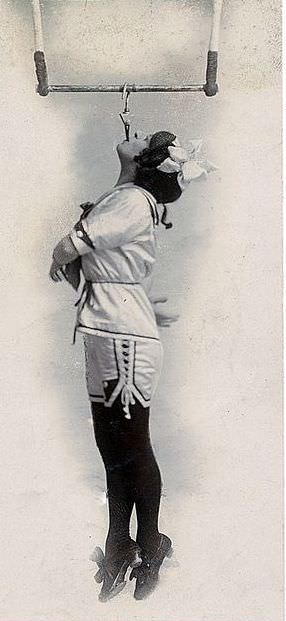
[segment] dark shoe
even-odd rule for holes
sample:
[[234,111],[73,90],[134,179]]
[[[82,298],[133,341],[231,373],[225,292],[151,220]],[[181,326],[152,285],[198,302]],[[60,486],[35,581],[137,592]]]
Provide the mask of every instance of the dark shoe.
[[165,535],[161,534],[160,542],[155,553],[152,557],[142,551],[142,563],[138,567],[133,569],[130,575],[130,580],[136,577],[136,585],[134,593],[135,599],[140,600],[144,599],[150,595],[157,585],[159,578],[159,571],[165,557],[171,557],[173,552],[171,540]]
[[99,569],[95,576],[95,581],[98,583],[104,582],[103,583],[99,596],[99,600],[104,602],[112,598],[120,592],[124,587],[126,583],[125,576],[128,567],[135,568],[141,564],[141,552],[139,547],[135,542],[131,541],[129,546],[115,552],[107,557],[105,557],[103,551],[98,547],[95,549],[94,558],[98,565]]

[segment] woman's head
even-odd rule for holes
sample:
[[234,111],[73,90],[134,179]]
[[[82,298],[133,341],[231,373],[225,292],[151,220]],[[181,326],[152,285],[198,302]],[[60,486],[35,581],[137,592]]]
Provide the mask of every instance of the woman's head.
[[139,139],[135,133],[135,138],[129,141],[125,141],[118,145],[117,152],[123,169],[130,169],[134,167],[134,183],[152,193],[158,203],[169,203],[178,199],[181,195],[182,191],[177,181],[177,172],[167,173],[157,169],[169,156],[168,147],[174,145],[176,140],[176,136],[170,132],[164,131],[160,131]]
[[169,156],[168,147],[174,145],[176,140],[176,136],[168,131],[159,131],[149,137],[148,145],[137,155],[135,155],[134,159],[138,165],[135,176],[135,183],[146,190],[151,192],[156,199],[158,203],[170,203],[176,201],[181,195],[182,191],[177,180],[177,173],[167,173],[157,169]]

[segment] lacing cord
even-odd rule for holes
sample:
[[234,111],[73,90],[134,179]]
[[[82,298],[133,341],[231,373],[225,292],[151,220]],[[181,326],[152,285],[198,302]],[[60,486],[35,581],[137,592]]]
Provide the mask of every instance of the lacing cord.
[[132,390],[132,379],[131,375],[132,371],[130,360],[130,343],[124,340],[118,353],[119,355],[119,367],[121,376],[124,382],[121,392],[121,402],[123,406],[123,410],[125,413],[125,418],[131,419],[130,406],[135,404],[135,399]]
[[131,389],[129,385],[125,384],[122,389],[121,394],[121,402],[123,406],[123,409],[125,413],[125,418],[130,419],[131,419],[131,415],[129,409],[130,404],[133,405],[135,404],[135,400]]

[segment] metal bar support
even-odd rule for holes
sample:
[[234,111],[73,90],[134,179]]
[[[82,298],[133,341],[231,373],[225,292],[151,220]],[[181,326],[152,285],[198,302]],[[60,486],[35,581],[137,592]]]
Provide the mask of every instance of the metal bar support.
[[37,92],[42,96],[48,95],[49,91],[48,79],[48,75],[44,52],[43,35],[41,13],[40,0],[32,0],[33,21],[34,29],[34,48],[35,50],[34,55],[35,69],[38,81]]
[[212,26],[209,47],[207,58],[206,81],[204,88],[204,92],[208,97],[216,95],[218,91],[217,79],[218,57],[219,38],[220,28],[221,15],[222,11],[223,0],[213,0],[213,13]]

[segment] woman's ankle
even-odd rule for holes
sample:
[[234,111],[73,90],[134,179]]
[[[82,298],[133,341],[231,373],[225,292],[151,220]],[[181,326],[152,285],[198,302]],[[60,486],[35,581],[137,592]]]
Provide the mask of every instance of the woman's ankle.
[[152,533],[152,535],[149,534],[147,535],[137,537],[137,542],[141,549],[143,553],[149,556],[153,556],[156,552],[160,543],[161,539],[161,535],[158,530],[156,533]]

